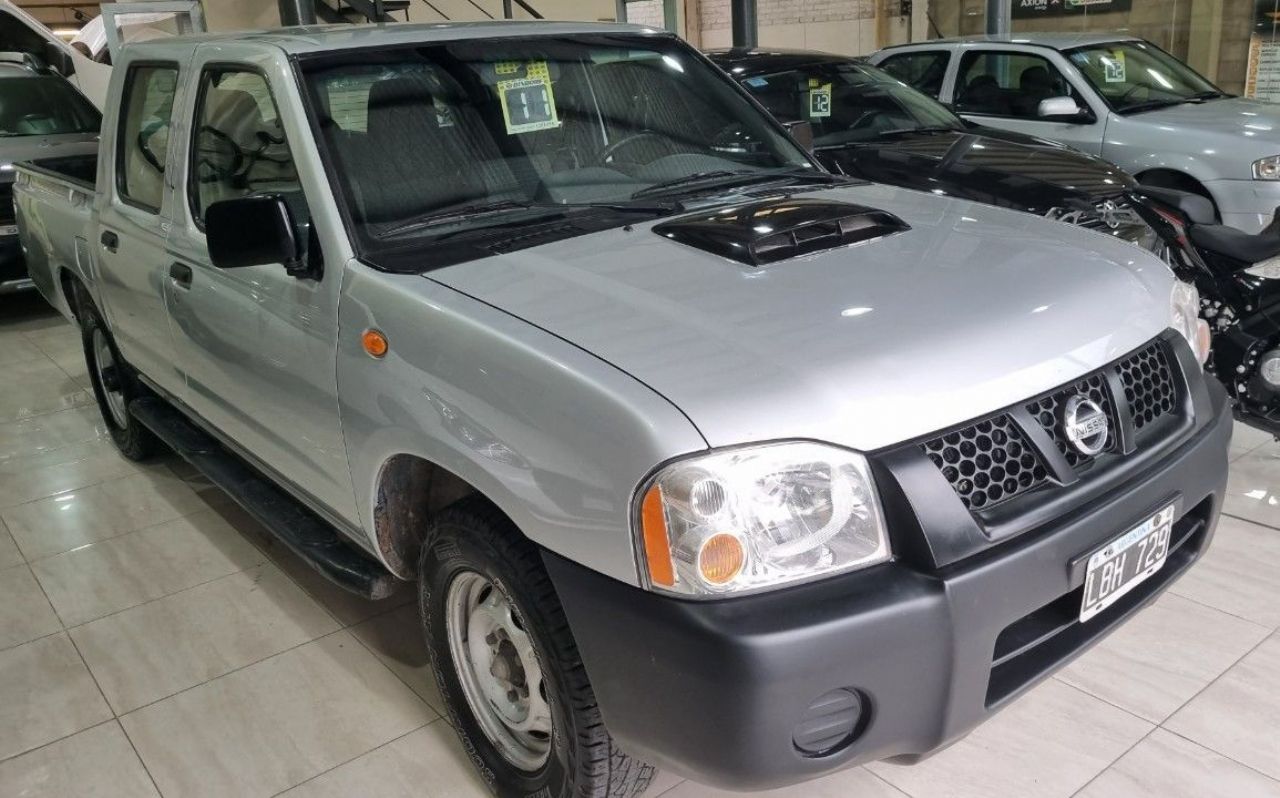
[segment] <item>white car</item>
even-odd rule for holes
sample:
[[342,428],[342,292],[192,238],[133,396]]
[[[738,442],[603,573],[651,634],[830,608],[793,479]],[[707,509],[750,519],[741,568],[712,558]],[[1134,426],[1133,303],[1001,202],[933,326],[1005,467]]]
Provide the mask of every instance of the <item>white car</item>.
[[960,115],[974,122],[1057,140],[1117,164],[1144,183],[1198,193],[1211,199],[1224,223],[1254,234],[1268,223],[1280,202],[1280,105],[1241,98],[1223,92],[1184,63],[1144,39],[1110,35],[1018,34],[1013,35],[964,37],[886,48],[869,59],[896,77],[952,106]]

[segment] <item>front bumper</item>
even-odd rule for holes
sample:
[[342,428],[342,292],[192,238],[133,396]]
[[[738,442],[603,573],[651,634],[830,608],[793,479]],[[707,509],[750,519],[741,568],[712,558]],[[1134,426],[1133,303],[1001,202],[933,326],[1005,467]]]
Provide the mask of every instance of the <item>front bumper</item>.
[[1252,180],[1211,180],[1204,183],[1218,208],[1223,223],[1252,234],[1260,232],[1271,220],[1275,211],[1280,205],[1280,181]]
[[[734,789],[762,789],[793,783],[856,764],[890,757],[911,761],[954,742],[1021,693],[1087,649],[1165,589],[1201,555],[1213,534],[1224,494],[1231,419],[1223,389],[1210,380],[1207,419],[1173,450],[1126,477],[1123,486],[982,553],[944,567],[925,569],[900,560],[857,573],[761,595],[706,602],[677,600],[624,585],[548,552],[543,556],[566,612],[608,728],[625,750],[657,766],[701,782]],[[1086,556],[1172,501],[1177,507],[1171,550],[1163,569],[1084,625],[1078,622]],[[794,739],[816,699],[841,688],[859,696],[864,712],[852,739],[819,757],[802,753]]]

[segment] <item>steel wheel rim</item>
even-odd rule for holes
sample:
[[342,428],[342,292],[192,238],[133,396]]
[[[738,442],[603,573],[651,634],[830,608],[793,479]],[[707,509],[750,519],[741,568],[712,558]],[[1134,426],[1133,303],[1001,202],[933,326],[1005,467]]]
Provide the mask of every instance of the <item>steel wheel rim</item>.
[[111,347],[104,333],[100,329],[94,328],[93,335],[94,366],[96,375],[111,416],[116,425],[122,429],[127,427],[128,418],[125,399]]
[[552,719],[542,672],[532,642],[510,599],[495,584],[479,573],[467,571],[456,576],[450,584],[446,598],[446,632],[452,660],[465,698],[481,730],[508,763],[525,772],[534,772],[543,766],[549,757],[552,737]]

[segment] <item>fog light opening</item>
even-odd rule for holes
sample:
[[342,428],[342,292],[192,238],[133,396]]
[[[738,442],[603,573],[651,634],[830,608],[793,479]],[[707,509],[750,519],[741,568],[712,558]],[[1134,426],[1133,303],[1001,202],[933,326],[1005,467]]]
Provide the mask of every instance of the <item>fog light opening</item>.
[[793,732],[793,743],[799,752],[808,757],[830,756],[846,748],[858,739],[869,725],[871,718],[871,705],[869,699],[859,690],[848,688],[840,688],[824,694],[813,701],[804,713]]

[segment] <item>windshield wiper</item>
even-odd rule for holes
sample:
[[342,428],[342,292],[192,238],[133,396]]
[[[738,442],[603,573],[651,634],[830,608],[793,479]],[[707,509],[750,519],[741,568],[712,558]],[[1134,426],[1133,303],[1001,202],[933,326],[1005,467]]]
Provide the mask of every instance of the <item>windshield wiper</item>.
[[963,132],[958,128],[950,126],[922,126],[911,128],[898,128],[877,132],[874,137],[877,138],[911,134],[915,133],[926,134],[933,134],[956,133]]
[[674,193],[682,190],[701,191],[735,187],[757,183],[772,183],[789,181],[812,182],[847,182],[849,178],[812,169],[796,170],[789,169],[784,171],[730,170],[717,170],[697,172],[640,189],[630,196],[635,199]]
[[1202,102],[1213,99],[1226,98],[1233,95],[1216,90],[1206,90],[1194,94],[1186,98],[1189,101]]
[[1150,100],[1130,105],[1118,110],[1122,113],[1129,113],[1152,110],[1183,104],[1188,99],[1182,98],[1173,99],[1169,98],[1162,99]]
[[514,211],[537,210],[550,214],[578,209],[599,209],[630,213],[653,214],[672,213],[683,209],[679,203],[589,202],[575,203],[536,202],[513,200],[500,200],[495,202],[476,203],[430,212],[399,224],[377,234],[380,238],[393,236],[441,225],[470,220],[474,218],[501,215]]
[[412,231],[467,219],[478,216],[487,216],[519,210],[526,210],[538,207],[535,203],[512,200],[501,200],[491,202],[473,203],[425,213],[405,221],[393,227],[379,232],[377,237],[387,237]]

